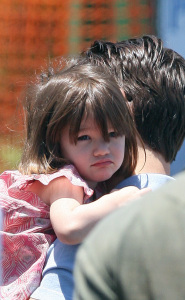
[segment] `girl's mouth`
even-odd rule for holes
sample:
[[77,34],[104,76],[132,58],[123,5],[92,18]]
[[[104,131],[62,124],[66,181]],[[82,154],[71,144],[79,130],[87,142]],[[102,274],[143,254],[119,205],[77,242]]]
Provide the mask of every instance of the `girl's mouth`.
[[93,167],[105,167],[110,165],[114,163],[110,160],[108,159],[104,160],[106,159],[102,160],[100,160],[91,165]]

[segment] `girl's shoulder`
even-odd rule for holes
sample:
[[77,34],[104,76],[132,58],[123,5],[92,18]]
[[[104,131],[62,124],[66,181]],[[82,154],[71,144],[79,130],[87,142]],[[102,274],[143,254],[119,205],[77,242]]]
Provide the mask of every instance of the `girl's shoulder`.
[[87,184],[82,178],[78,172],[74,165],[67,165],[63,167],[56,172],[51,174],[44,174],[35,176],[35,180],[39,180],[43,185],[48,185],[48,184],[56,179],[59,179],[63,177],[67,178],[72,185],[77,187],[81,187],[83,190],[84,195],[83,200],[84,202],[93,195],[94,192]]
[[0,176],[0,192],[4,192],[5,194],[8,190],[10,191],[11,190],[12,192],[17,190],[21,191],[25,191],[29,189],[29,187],[34,183],[32,182],[38,181],[44,185],[46,186],[50,184],[49,183],[55,179],[62,177],[66,177],[73,185],[82,187],[84,191],[84,201],[93,195],[93,191],[81,177],[78,172],[76,168],[72,165],[67,165],[56,172],[49,174],[39,174],[23,175],[18,171],[7,171],[3,172]]

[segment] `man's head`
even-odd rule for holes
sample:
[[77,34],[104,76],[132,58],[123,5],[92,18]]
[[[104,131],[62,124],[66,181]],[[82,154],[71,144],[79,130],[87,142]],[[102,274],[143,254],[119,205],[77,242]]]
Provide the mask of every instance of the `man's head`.
[[89,50],[82,54],[94,64],[103,64],[108,66],[131,105],[136,125],[139,133],[145,144],[162,155],[167,162],[172,162],[175,158],[177,152],[182,144],[185,134],[185,60],[178,54],[172,50],[164,47],[161,40],[154,36],[145,36],[135,39],[131,39],[116,43],[100,41],[95,41]]

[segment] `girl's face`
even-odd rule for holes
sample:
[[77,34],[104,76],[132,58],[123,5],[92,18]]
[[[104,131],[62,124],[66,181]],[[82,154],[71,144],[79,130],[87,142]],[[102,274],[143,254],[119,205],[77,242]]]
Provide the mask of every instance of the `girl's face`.
[[97,183],[104,181],[108,179],[119,169],[123,162],[124,157],[125,145],[125,136],[118,136],[110,124],[108,130],[110,137],[110,139],[107,143],[104,139],[100,130],[92,117],[88,117],[83,119],[80,126],[77,143],[71,142],[69,136],[69,125],[62,131],[61,142],[61,149],[63,154],[65,158],[69,159],[74,165],[77,169],[82,178],[86,181],[89,186],[93,189],[95,188]]

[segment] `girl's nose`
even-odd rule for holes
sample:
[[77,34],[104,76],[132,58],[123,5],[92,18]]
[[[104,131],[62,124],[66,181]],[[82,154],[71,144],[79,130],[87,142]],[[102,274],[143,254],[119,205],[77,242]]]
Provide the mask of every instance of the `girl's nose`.
[[106,155],[110,153],[109,144],[110,143],[103,141],[105,140],[100,140],[102,141],[97,141],[94,146],[94,156],[102,156]]

